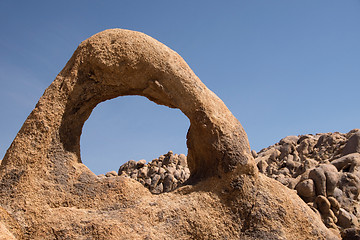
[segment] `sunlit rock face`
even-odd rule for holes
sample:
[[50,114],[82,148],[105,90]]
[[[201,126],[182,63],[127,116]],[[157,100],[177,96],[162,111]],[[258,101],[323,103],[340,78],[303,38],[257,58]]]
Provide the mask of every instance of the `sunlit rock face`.
[[[294,192],[276,181],[259,174],[249,147],[247,136],[241,125],[220,99],[203,84],[179,55],[161,43],[142,33],[118,29],[113,29],[99,33],[81,43],[65,67],[47,89],[22,127],[5,155],[0,168],[0,199],[1,233],[5,239],[105,239],[338,239],[338,232],[327,229],[319,217]],[[158,104],[180,109],[190,120],[190,127],[187,136],[188,155],[187,160],[190,172],[188,184],[168,193],[154,195],[140,183],[130,178],[119,176],[99,178],[81,163],[80,148],[80,138],[83,125],[97,104],[106,100],[127,95],[141,95]]]

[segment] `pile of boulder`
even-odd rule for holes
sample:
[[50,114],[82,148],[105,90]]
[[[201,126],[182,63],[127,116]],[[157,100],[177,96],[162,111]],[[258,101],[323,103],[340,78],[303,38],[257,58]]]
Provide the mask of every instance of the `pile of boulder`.
[[348,133],[344,134],[338,132],[312,135],[289,136],[282,139],[276,144],[262,150],[258,153],[251,151],[254,157],[260,172],[280,182],[291,189],[296,190],[298,195],[317,213],[319,214],[327,227],[332,228],[339,228],[345,234],[353,234],[359,226],[360,212],[359,191],[360,193],[360,129],[354,129]]
[[[316,134],[309,134],[297,136],[289,136],[282,139],[277,143],[258,152],[252,151],[254,157],[260,172],[278,181],[289,188],[295,190],[300,197],[319,215],[327,227],[340,229],[343,233],[348,235],[357,234],[360,216],[360,129],[355,129],[345,134],[339,132]],[[117,174],[114,170],[100,177],[124,176],[137,180],[155,194],[171,191],[180,186],[189,178],[190,172],[187,166],[187,157],[183,154],[174,154],[171,151],[148,163],[144,160],[135,161],[131,160],[122,165]]]
[[129,177],[138,181],[150,190],[153,194],[158,194],[171,191],[183,184],[190,176],[190,172],[187,166],[187,157],[183,154],[174,154],[171,150],[166,154],[162,155],[148,163],[144,159],[137,161],[131,160],[122,165],[117,174],[115,171],[109,172],[104,177],[109,177],[118,175],[121,176]]

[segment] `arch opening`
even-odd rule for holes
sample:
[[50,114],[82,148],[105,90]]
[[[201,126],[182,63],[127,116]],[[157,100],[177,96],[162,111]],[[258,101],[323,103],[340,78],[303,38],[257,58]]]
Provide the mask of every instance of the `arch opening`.
[[144,159],[148,162],[166,153],[171,150],[175,153],[183,154],[187,155],[186,134],[190,124],[188,118],[179,110],[157,105],[145,98],[140,96],[123,96],[100,103],[92,112],[89,118],[85,123],[82,129],[82,133],[80,139],[80,145],[81,161],[92,171],[97,175],[112,171],[118,171],[119,167],[130,160],[137,160]]

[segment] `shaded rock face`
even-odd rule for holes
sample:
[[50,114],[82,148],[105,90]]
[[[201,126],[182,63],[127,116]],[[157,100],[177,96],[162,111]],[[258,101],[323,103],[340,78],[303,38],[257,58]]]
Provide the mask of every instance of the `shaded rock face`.
[[[259,175],[249,147],[247,136],[238,120],[234,117],[221,100],[202,83],[179,55],[159,42],[144,34],[126,30],[114,29],[99,33],[81,43],[65,67],[47,89],[23,125],[7,152],[1,164],[0,173],[0,237],[7,239],[217,239],[339,239],[337,233],[328,230],[317,215],[292,191],[264,175]],[[79,143],[83,124],[99,102],[125,95],[141,95],[157,103],[181,110],[190,120],[190,128],[187,135],[188,156],[187,161],[190,172],[189,184],[169,193],[153,195],[141,184],[130,177],[118,176],[117,172],[110,172],[104,177],[96,177],[81,161]],[[147,176],[156,169],[145,168],[146,161],[135,162],[138,176],[144,178],[145,184],[152,185]],[[172,190],[176,170],[168,168],[162,181],[163,191]],[[348,176],[340,181],[351,181]],[[133,167],[134,163],[128,163],[128,168]],[[171,162],[171,156],[163,159]]]

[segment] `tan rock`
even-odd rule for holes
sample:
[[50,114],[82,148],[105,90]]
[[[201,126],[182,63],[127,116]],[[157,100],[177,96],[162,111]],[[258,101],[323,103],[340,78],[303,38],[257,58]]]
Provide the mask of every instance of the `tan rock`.
[[322,214],[327,214],[329,212],[331,205],[331,204],[327,198],[321,195],[317,196],[314,202],[317,208],[320,212]]
[[187,159],[185,155],[184,154],[180,154],[179,157],[179,159],[178,164],[183,167],[187,166]]
[[15,236],[10,232],[2,222],[0,222],[0,240],[16,240]]
[[297,193],[300,194],[298,195],[306,198],[310,198],[315,196],[315,188],[314,183],[312,179],[307,179],[297,184],[296,187]]
[[118,175],[119,174],[115,171],[112,171],[108,172],[104,175],[107,177],[113,177]]
[[[65,67],[47,89],[27,119],[4,157],[0,170],[0,203],[7,211],[16,224],[5,223],[5,228],[18,239],[82,239],[86,238],[111,239],[338,239],[294,192],[279,183],[258,173],[250,149],[246,134],[238,120],[234,117],[221,100],[202,83],[178,54],[145,34],[126,30],[114,29],[102,32],[82,42]],[[80,137],[83,125],[97,104],[103,101],[125,95],[141,95],[157,103],[181,110],[190,120],[191,125],[187,135],[188,154],[187,159],[191,174],[189,184],[169,193],[153,195],[135,179],[124,177],[99,178],[80,162]],[[164,186],[160,183],[154,188],[162,191]],[[9,228],[17,224],[22,227]]]

